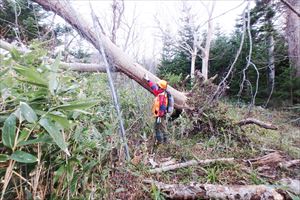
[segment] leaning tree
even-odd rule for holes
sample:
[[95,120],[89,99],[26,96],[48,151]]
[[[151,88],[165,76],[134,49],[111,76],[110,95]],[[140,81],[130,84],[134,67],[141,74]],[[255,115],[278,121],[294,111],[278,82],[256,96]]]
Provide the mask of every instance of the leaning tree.
[[[101,48],[98,42],[97,34],[99,34],[106,54],[109,60],[111,60],[114,65],[118,71],[123,73],[138,83],[143,87],[150,91],[150,89],[147,84],[143,79],[144,74],[148,74],[150,80],[157,82],[159,78],[147,70],[142,66],[136,63],[119,48],[106,36],[99,30],[95,30],[92,25],[91,25],[81,17],[71,5],[69,1],[65,0],[56,1],[46,0],[32,0],[42,6],[44,9],[52,11],[60,16],[64,19],[98,50],[102,49]],[[175,89],[168,85],[168,89],[174,97],[175,103],[175,108],[183,108],[187,107],[187,98],[186,94]]]

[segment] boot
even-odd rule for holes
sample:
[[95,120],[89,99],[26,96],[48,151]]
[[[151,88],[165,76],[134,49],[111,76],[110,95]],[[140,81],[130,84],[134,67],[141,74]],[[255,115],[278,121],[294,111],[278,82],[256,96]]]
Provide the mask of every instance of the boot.
[[161,133],[160,132],[156,132],[156,139],[159,145],[160,144],[163,142],[163,138]]
[[169,140],[166,134],[163,134],[163,143],[167,144],[169,141]]

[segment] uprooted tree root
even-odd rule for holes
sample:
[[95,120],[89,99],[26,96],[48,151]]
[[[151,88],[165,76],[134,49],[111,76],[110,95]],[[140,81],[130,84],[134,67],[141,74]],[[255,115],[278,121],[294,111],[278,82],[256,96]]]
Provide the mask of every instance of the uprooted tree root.
[[199,133],[203,134],[221,136],[225,134],[234,137],[238,141],[243,142],[248,142],[248,138],[241,134],[241,130],[239,125],[227,116],[227,108],[221,106],[217,100],[212,100],[217,87],[212,81],[214,81],[211,79],[204,81],[200,73],[197,73],[195,84],[191,91],[189,92],[188,97],[188,105],[192,108],[186,110],[182,115],[187,118],[192,122],[190,126],[186,128],[185,133],[188,135],[194,135]]

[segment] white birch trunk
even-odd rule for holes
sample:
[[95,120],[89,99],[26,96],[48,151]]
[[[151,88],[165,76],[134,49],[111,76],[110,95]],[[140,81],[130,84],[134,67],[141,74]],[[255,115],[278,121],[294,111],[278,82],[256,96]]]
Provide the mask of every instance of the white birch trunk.
[[191,55],[192,56],[191,61],[191,72],[190,72],[192,83],[194,82],[195,74],[195,67],[197,52],[198,51],[196,46],[195,45],[193,51]]
[[212,10],[208,11],[209,18],[208,19],[208,25],[207,36],[204,49],[201,51],[205,51],[203,52],[202,53],[203,56],[202,61],[202,73],[206,81],[208,79],[209,61],[210,50],[211,40],[212,40],[213,28],[212,15],[214,10],[215,4],[215,0],[214,2],[213,0],[211,9]]
[[[268,89],[268,99],[266,103],[266,105],[267,105],[272,95],[274,89],[275,81],[275,69],[274,46],[274,38],[272,33],[269,33],[267,40],[268,48],[268,66],[267,71]],[[269,18],[269,25],[271,24],[271,20]]]

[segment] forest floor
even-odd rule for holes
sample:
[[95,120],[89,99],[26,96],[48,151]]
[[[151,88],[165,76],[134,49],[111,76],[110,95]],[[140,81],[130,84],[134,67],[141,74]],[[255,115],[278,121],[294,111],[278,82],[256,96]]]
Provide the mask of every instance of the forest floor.
[[[124,163],[118,164],[111,169],[111,175],[108,181],[110,186],[110,198],[115,199],[164,199],[163,192],[158,190],[154,185],[150,186],[144,183],[144,180],[148,179],[170,184],[180,183],[187,184],[192,182],[228,185],[244,185],[277,184],[282,178],[300,179],[300,163],[287,167],[282,166],[290,160],[300,159],[300,134],[299,123],[292,123],[291,119],[295,117],[295,113],[280,111],[275,111],[264,109],[260,107],[254,107],[251,115],[260,120],[271,123],[279,128],[276,130],[270,130],[259,127],[256,125],[248,125],[243,127],[242,131],[249,140],[249,142],[243,143],[236,141],[233,137],[222,135],[212,135],[202,134],[200,130],[197,134],[176,136],[172,135],[168,144],[153,146],[153,138],[144,143],[140,144],[140,148],[136,148],[134,156],[129,164],[127,162],[128,167],[124,168]],[[150,173],[149,170],[155,167],[165,166],[169,164],[182,163],[192,160],[216,159],[217,158],[234,158],[234,162],[216,162],[209,164],[195,165],[159,173]],[[227,107],[227,115],[238,122],[247,111],[247,108],[238,108],[232,104],[222,103],[222,105]]]

